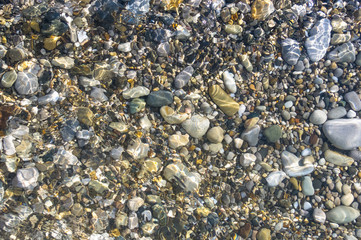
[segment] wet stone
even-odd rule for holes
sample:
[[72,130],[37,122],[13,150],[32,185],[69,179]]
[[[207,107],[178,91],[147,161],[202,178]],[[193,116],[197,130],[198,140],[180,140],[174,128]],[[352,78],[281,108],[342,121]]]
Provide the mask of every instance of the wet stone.
[[284,40],[283,40],[281,44],[282,48],[282,55],[285,61],[290,65],[296,65],[297,62],[301,54],[300,48],[299,47],[299,43],[292,39],[288,38]]
[[224,135],[224,131],[221,127],[217,126],[210,129],[207,133],[207,138],[210,142],[215,143],[221,143],[223,141]]
[[142,198],[138,197],[133,197],[132,199],[128,200],[128,201],[127,205],[130,210],[133,211],[138,211],[139,208],[144,205],[144,200]]
[[14,63],[22,61],[26,58],[26,55],[24,50],[20,48],[12,48],[7,51],[7,55],[11,63]]
[[282,171],[274,171],[267,176],[266,180],[268,184],[268,186],[272,187],[276,187],[277,186],[285,179],[287,175]]
[[251,9],[251,15],[253,19],[260,20],[264,20],[269,16],[275,11],[275,8],[272,1],[270,0],[257,0],[253,2]]
[[310,196],[314,195],[315,192],[314,189],[311,178],[309,176],[305,176],[302,182],[302,191],[305,196]]
[[347,112],[345,108],[343,107],[338,107],[331,109],[328,113],[327,115],[328,119],[336,119],[341,118],[345,116],[346,116]]
[[125,90],[122,94],[124,99],[128,99],[137,98],[149,95],[150,92],[149,89],[143,86],[138,86],[133,88]]
[[351,40],[351,35],[348,31],[346,34],[340,34],[336,33],[332,35],[331,42],[332,45],[337,45],[343,43],[345,43]]
[[38,98],[38,104],[41,105],[45,105],[49,103],[51,103],[53,105],[57,102],[60,96],[59,97],[59,93],[54,90],[52,90],[46,95]]
[[173,102],[173,95],[171,92],[163,90],[159,90],[161,91],[155,91],[150,93],[147,98],[147,104],[152,107],[160,107],[164,106],[169,105]]
[[4,151],[5,154],[9,156],[14,155],[16,152],[15,146],[13,141],[14,141],[15,138],[11,135],[8,135],[2,139],[3,143],[2,141],[2,147]]
[[201,181],[201,177],[198,173],[194,172],[189,172],[189,170],[181,163],[171,163],[164,168],[163,173],[163,177],[170,182],[174,182],[178,184],[184,191],[188,192],[192,192],[198,188]]
[[130,113],[133,114],[143,111],[145,109],[146,103],[143,99],[139,98],[135,98],[130,102],[129,107]]
[[187,67],[177,75],[174,81],[174,84],[175,88],[179,89],[182,88],[187,85],[193,74],[194,70],[192,66],[189,66]]
[[166,122],[170,124],[180,124],[183,122],[188,118],[188,114],[184,113],[176,113],[171,107],[167,106],[164,106],[160,108],[160,113]]
[[64,34],[69,28],[67,24],[59,19],[55,19],[51,21],[44,21],[41,25],[41,33],[47,36],[60,36]]
[[161,43],[158,45],[157,52],[159,56],[167,57],[169,55],[170,51],[170,45],[167,41],[166,43]]
[[132,0],[128,2],[127,9],[131,12],[136,15],[142,15],[146,14],[149,10],[150,6],[149,0]]
[[138,137],[133,143],[129,145],[127,149],[127,153],[133,157],[131,158],[138,160],[136,159],[141,159],[147,157],[148,155],[149,148],[149,144],[142,143],[140,139]]
[[32,190],[36,187],[38,183],[37,183],[39,175],[39,174],[38,170],[34,167],[30,168],[25,168],[17,170],[17,172],[16,176],[13,181],[14,186],[26,189],[27,190]]
[[324,19],[319,20],[315,25],[309,32],[309,36],[306,41],[305,44],[306,49],[311,61],[316,62],[317,62],[325,56],[327,49],[329,46],[331,38],[331,33],[332,27],[329,20],[324,18]]
[[324,111],[320,110],[316,110],[311,114],[310,118],[310,122],[316,125],[320,125],[326,122],[327,118],[327,114]]
[[347,42],[337,47],[332,51],[328,54],[328,59],[335,62],[345,62],[350,63],[355,61],[356,59],[356,53],[354,45],[350,42]]
[[90,97],[93,98],[94,101],[103,102],[108,101],[108,97],[105,94],[106,90],[101,88],[93,87],[91,93],[90,92]]
[[325,160],[334,164],[338,166],[351,166],[354,161],[354,159],[346,155],[344,155],[335,151],[330,150],[326,150],[324,154],[325,158]]
[[93,113],[89,108],[83,107],[79,107],[77,110],[77,117],[79,121],[80,122],[88,126],[91,126],[93,123],[94,114]]
[[168,140],[169,144],[169,147],[176,149],[180,147],[185,146],[188,144],[189,140],[189,135],[187,134],[184,135],[180,134],[174,134],[170,136],[169,136]]
[[236,81],[235,83],[234,75],[228,71],[224,71],[223,74],[223,78],[224,84],[227,90],[231,93],[235,93],[237,90]]
[[241,134],[241,138],[247,142],[251,146],[256,146],[258,142],[259,138],[259,134],[261,129],[260,129],[259,125],[256,125],[252,127],[247,129]]
[[30,73],[19,72],[15,83],[15,88],[17,92],[21,95],[32,95],[37,91],[39,86],[38,79],[34,74]]
[[314,168],[314,166],[312,163],[303,161],[303,164],[301,164],[301,159],[298,158],[298,157],[291,153],[287,151],[283,151],[281,155],[282,163],[283,163],[283,167],[288,176],[293,177],[297,177],[304,176],[313,172]]
[[350,104],[351,108],[355,111],[360,111],[361,109],[361,101],[359,97],[355,91],[350,91],[352,92],[349,92],[344,95],[344,99]]
[[12,87],[15,82],[17,78],[17,73],[13,70],[11,71],[9,71],[4,74],[1,78],[1,85],[6,88],[8,88]]
[[269,127],[264,130],[264,134],[269,142],[275,143],[276,142],[280,139],[282,134],[282,130],[280,126],[276,125],[274,125]]
[[65,69],[72,69],[70,68],[74,67],[74,59],[70,57],[64,56],[66,57],[57,57],[52,60],[52,64],[57,67],[59,67]]
[[325,212],[321,209],[317,208],[315,208],[313,212],[313,217],[316,222],[323,223],[326,221],[326,216]]
[[340,206],[336,207],[326,213],[326,217],[328,221],[333,222],[339,224],[343,224],[351,222],[360,216],[360,212],[357,210],[351,207],[343,206]]
[[270,229],[264,228],[262,228],[257,234],[257,240],[271,240],[271,233]]
[[233,116],[239,109],[239,104],[235,101],[218,85],[213,85],[209,87],[209,94],[218,107],[227,115],[229,116]]
[[225,27],[225,29],[226,33],[231,34],[236,34],[234,35],[241,33],[243,30],[242,26],[238,25],[231,25],[227,24]]
[[202,138],[206,133],[209,127],[210,123],[209,119],[207,118],[199,115],[195,115],[188,119],[182,123],[182,127],[185,129],[188,134],[195,138]]
[[335,146],[340,149],[346,150],[350,150],[357,147],[361,146],[361,119],[336,119],[334,120],[330,120],[325,122],[323,126],[323,132],[329,141]]

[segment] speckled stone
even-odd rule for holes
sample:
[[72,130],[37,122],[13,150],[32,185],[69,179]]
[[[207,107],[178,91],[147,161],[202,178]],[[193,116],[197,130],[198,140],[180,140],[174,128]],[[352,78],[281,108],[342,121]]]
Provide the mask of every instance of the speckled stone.
[[15,88],[17,92],[21,95],[32,95],[37,91],[39,86],[38,79],[34,74],[30,73],[19,72],[15,83]]

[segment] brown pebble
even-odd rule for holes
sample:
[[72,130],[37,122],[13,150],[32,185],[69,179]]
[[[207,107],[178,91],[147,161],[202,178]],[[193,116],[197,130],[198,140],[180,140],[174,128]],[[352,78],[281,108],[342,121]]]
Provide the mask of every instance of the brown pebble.
[[309,141],[311,145],[316,145],[318,142],[318,138],[317,134],[313,133],[310,137],[310,140]]
[[239,229],[239,235],[243,238],[245,239],[248,238],[249,235],[252,228],[250,223],[245,223],[245,225]]

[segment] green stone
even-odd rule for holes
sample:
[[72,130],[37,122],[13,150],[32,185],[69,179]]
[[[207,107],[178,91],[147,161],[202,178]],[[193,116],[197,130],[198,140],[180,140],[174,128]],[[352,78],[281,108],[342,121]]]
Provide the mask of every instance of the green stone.
[[209,94],[213,101],[226,115],[231,116],[238,112],[239,108],[239,104],[234,100],[218,85],[213,85],[209,87]]
[[17,73],[13,70],[8,72],[7,72],[3,75],[1,79],[1,83],[3,87],[8,88],[12,87],[12,86],[15,82],[17,78]]
[[88,185],[89,189],[93,189],[96,193],[102,194],[104,191],[108,190],[108,188],[107,184],[101,182],[96,180],[91,180]]
[[276,142],[281,138],[282,130],[279,125],[274,125],[269,127],[264,130],[264,134],[269,142],[275,143]]
[[134,98],[136,99],[133,99],[129,105],[131,115],[132,114],[134,114],[141,111],[145,108],[146,102],[142,99],[138,98]]
[[94,116],[93,112],[88,108],[86,107],[79,107],[77,111],[77,116],[79,121],[84,124],[89,126],[92,125]]
[[159,220],[159,224],[162,226],[165,226],[167,223],[167,214],[164,207],[160,204],[155,204],[152,208],[153,216]]

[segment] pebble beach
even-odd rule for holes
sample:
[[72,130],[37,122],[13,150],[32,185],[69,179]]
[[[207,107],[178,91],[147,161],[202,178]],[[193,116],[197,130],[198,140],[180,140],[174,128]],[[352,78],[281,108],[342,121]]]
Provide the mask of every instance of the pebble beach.
[[361,144],[361,2],[354,0],[101,0],[0,0],[0,239],[113,240],[139,239],[144,240],[208,240],[338,239],[355,240],[361,238]]

